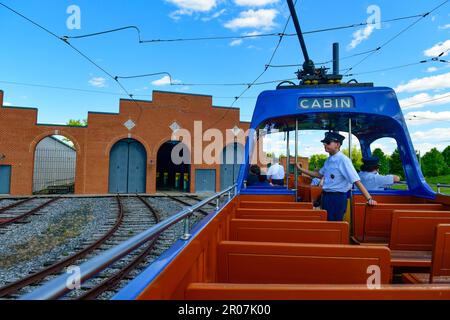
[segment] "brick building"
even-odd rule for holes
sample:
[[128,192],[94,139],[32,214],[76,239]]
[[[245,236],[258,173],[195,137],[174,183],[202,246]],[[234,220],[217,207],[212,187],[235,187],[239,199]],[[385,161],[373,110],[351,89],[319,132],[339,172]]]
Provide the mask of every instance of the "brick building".
[[[167,155],[161,155],[163,149],[169,152],[177,142],[172,140],[172,134],[178,127],[194,132],[194,121],[201,121],[204,129],[211,127],[221,130],[225,137],[235,126],[245,131],[249,128],[249,123],[239,121],[239,108],[212,107],[212,96],[184,94],[154,91],[152,101],[136,101],[121,99],[119,113],[107,113],[89,112],[87,127],[79,127],[37,124],[38,109],[32,108],[23,108],[3,106],[3,92],[0,90],[0,159],[1,185],[12,195],[28,195],[32,193],[35,150],[38,143],[46,137],[54,135],[63,135],[73,142],[76,154],[75,194],[105,194],[115,192],[133,192],[153,193],[157,192],[157,183],[165,184],[164,172],[157,171],[166,161]],[[171,168],[187,178],[188,191],[195,192],[207,188],[202,182],[213,184],[212,191],[217,191],[223,187],[225,167],[219,164],[193,164],[183,168]],[[232,170],[234,178],[236,170]],[[165,177],[173,180],[175,177]]]

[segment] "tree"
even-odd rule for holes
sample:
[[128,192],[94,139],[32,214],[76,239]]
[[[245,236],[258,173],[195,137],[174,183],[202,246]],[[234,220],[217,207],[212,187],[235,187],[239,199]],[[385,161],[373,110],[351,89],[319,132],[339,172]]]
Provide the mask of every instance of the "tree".
[[446,163],[449,168],[450,166],[450,145],[448,146],[443,150],[442,154]]
[[77,119],[79,120],[71,119],[67,122],[67,125],[72,126],[81,126],[79,127],[87,126],[87,119],[81,119],[83,120]]
[[376,148],[372,153],[372,155],[379,158],[379,170],[380,174],[385,175],[389,173],[389,158],[380,148]]
[[[352,150],[352,160],[351,158],[354,167],[355,167],[356,170],[359,170],[363,163],[362,162],[362,154],[361,149],[357,148],[358,147],[353,147]],[[347,156],[349,156],[349,152],[348,148],[341,151]]]
[[400,179],[405,179],[405,176],[402,163],[400,156],[399,150],[397,149],[396,148],[390,157],[389,162],[390,171],[389,173],[400,176],[402,178]]
[[324,165],[325,162],[328,157],[326,155],[320,154],[315,154],[310,157],[309,164],[309,170],[313,171],[313,170],[317,169],[321,169]]
[[443,155],[435,148],[433,148],[422,157],[423,174],[427,177],[434,177],[447,174],[450,171],[448,166]]

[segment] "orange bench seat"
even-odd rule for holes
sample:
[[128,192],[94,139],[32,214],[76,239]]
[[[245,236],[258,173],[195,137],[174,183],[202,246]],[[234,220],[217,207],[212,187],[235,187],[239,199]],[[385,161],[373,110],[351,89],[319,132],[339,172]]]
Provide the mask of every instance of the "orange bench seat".
[[348,244],[349,240],[349,224],[345,222],[309,221],[285,220],[269,220],[247,219],[232,219],[230,222],[230,240],[235,241],[277,242],[294,243]]
[[327,221],[327,212],[324,210],[300,209],[258,209],[238,208],[236,210],[235,217],[241,219],[255,219],[286,220],[310,220]]
[[369,277],[368,270],[369,266],[379,266],[381,283],[389,283],[391,271],[390,258],[390,250],[385,247],[369,247],[349,245],[294,244],[290,243],[268,243],[233,241],[223,241],[218,245],[217,276],[218,282],[229,283],[264,283],[293,284],[359,284],[367,283]]
[[261,202],[263,201],[241,201],[239,204],[239,208],[243,208],[264,209],[313,209],[313,207],[312,203],[308,202],[283,202],[267,201]]
[[301,285],[257,284],[203,283],[190,283],[185,291],[185,299],[190,300],[450,300],[450,286],[446,285],[383,285],[378,289],[368,289],[366,285],[317,285],[313,284]]

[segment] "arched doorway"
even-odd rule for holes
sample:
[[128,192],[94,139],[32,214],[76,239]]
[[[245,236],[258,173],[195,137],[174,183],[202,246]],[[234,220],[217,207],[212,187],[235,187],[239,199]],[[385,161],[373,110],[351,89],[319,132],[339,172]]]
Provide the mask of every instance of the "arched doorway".
[[34,156],[33,183],[33,194],[69,194],[74,193],[75,187],[76,150],[72,141],[64,136],[56,135],[44,137],[36,146]]
[[244,147],[240,144],[234,143],[228,145],[223,149],[221,161],[220,181],[221,185],[221,190],[224,190],[230,186],[234,184],[237,179],[239,174],[240,168],[244,161]]
[[135,139],[123,139],[116,143],[112,148],[110,152],[109,179],[109,193],[146,193],[146,170],[147,154],[143,145]]
[[[190,152],[186,145],[178,141],[168,141],[159,148],[157,156],[157,169],[156,182],[157,190],[164,191],[176,190],[177,191],[190,192]],[[172,159],[172,152],[175,148],[176,159]]]

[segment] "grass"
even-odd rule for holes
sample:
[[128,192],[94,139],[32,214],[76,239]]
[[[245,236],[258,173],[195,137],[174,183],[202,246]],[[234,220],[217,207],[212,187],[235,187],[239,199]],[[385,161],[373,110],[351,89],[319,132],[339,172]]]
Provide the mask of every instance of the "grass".
[[[446,184],[450,184],[450,175],[442,175],[444,176],[431,177],[425,178],[427,182],[433,190],[437,192],[437,187],[435,186],[437,183]],[[440,187],[440,192],[444,194],[450,194],[450,188],[446,187]],[[396,185],[392,187],[394,188],[392,189],[401,190],[407,190],[407,186],[405,185]]]
[[[437,187],[435,186],[434,185],[438,183],[445,184],[450,184],[450,174],[448,175],[433,177],[426,178],[426,180],[430,186],[434,189],[432,190],[437,191]],[[446,187],[447,188],[441,187],[440,190],[441,193],[446,194],[450,194],[450,188]]]

